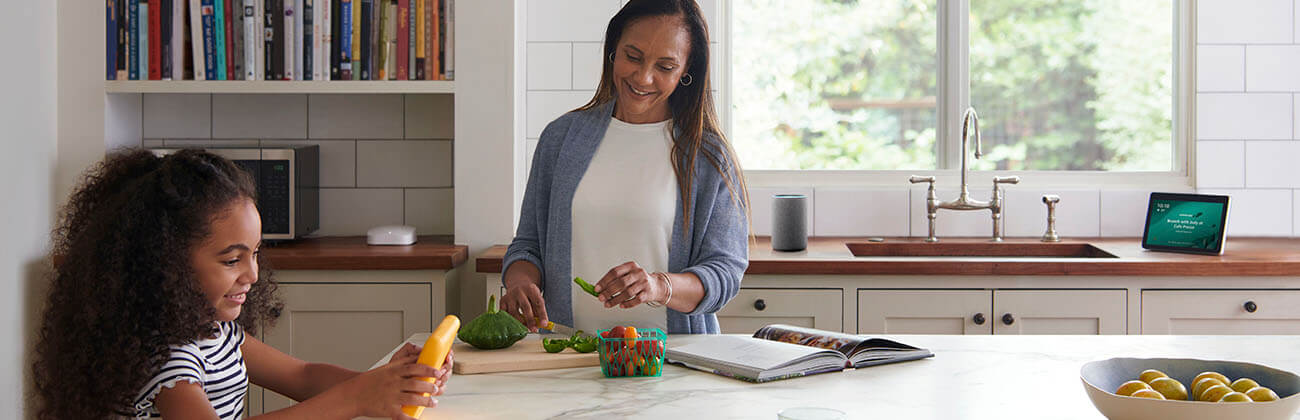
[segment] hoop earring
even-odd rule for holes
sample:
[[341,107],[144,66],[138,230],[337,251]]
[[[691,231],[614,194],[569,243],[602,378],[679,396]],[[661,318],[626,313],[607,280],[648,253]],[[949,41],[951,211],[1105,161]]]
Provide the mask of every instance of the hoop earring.
[[681,78],[680,83],[683,86],[688,86],[692,84],[693,82],[693,78],[690,73],[687,73]]
[[614,62],[615,57],[614,56],[614,52],[611,52],[608,56],[608,58],[611,63]]

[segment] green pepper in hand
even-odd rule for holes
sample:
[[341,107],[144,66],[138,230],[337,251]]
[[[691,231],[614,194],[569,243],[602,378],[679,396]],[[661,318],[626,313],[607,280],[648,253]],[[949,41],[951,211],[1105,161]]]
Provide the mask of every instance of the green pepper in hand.
[[574,277],[574,283],[578,285],[587,293],[595,297],[599,297],[599,294],[594,290],[594,285],[590,284],[585,281],[580,277]]
[[569,339],[557,339],[543,338],[542,343],[544,350],[549,353],[557,353],[562,351],[571,344]]

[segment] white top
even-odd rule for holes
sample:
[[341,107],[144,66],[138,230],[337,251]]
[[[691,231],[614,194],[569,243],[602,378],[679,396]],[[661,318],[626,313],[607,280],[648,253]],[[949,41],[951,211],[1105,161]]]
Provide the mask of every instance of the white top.
[[[634,261],[649,272],[667,271],[678,189],[670,158],[672,140],[669,131],[669,121],[647,124],[630,124],[613,118],[574,194],[572,209],[572,227],[571,274],[595,284],[612,268],[629,261]],[[572,304],[575,328],[591,332],[619,325],[667,329],[667,309],[641,305],[630,309],[614,308],[606,309],[602,303],[575,285],[572,289]]]
[[134,405],[136,418],[157,418],[161,417],[154,404],[154,399],[163,387],[173,388],[177,382],[189,382],[201,385],[219,418],[225,420],[242,418],[244,406],[244,399],[248,389],[248,382],[245,363],[240,348],[245,338],[243,329],[235,322],[219,322],[219,333],[215,338],[202,339],[195,342],[170,346],[171,354],[163,366],[138,394]]

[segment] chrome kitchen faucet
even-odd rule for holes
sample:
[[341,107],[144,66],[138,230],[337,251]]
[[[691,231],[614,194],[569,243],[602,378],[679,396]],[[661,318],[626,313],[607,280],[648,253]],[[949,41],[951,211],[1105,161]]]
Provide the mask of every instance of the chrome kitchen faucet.
[[970,198],[967,180],[968,167],[967,160],[970,137],[969,128],[973,128],[975,147],[974,155],[977,159],[982,157],[978,115],[973,107],[966,110],[962,119],[961,187],[959,196],[954,201],[938,201],[934,185],[936,177],[912,175],[909,180],[913,184],[925,182],[929,184],[927,194],[927,213],[929,234],[925,242],[937,242],[935,223],[939,209],[962,210],[990,210],[992,219],[992,242],[1002,242],[1002,220],[1004,205],[1004,194],[1001,184],[1017,184],[1020,180],[1019,176],[994,177],[991,201],[985,202]]

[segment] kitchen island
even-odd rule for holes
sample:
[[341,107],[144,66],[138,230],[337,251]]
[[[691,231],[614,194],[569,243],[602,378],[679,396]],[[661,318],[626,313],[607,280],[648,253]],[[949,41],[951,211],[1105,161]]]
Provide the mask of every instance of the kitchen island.
[[[1300,373],[1300,336],[1038,336],[889,335],[891,339],[932,350],[935,358],[758,384],[753,384],[669,364],[659,378],[605,378],[597,367],[453,376],[437,407],[426,410],[422,419],[644,418],[649,419],[775,419],[779,409],[800,406],[820,406],[848,412],[848,419],[904,418],[917,419],[1103,419],[1086,396],[1078,371],[1085,362],[1115,357],[1177,357],[1251,362]],[[702,336],[669,336],[669,348],[684,345]],[[421,344],[428,334],[417,334],[406,341]]]

